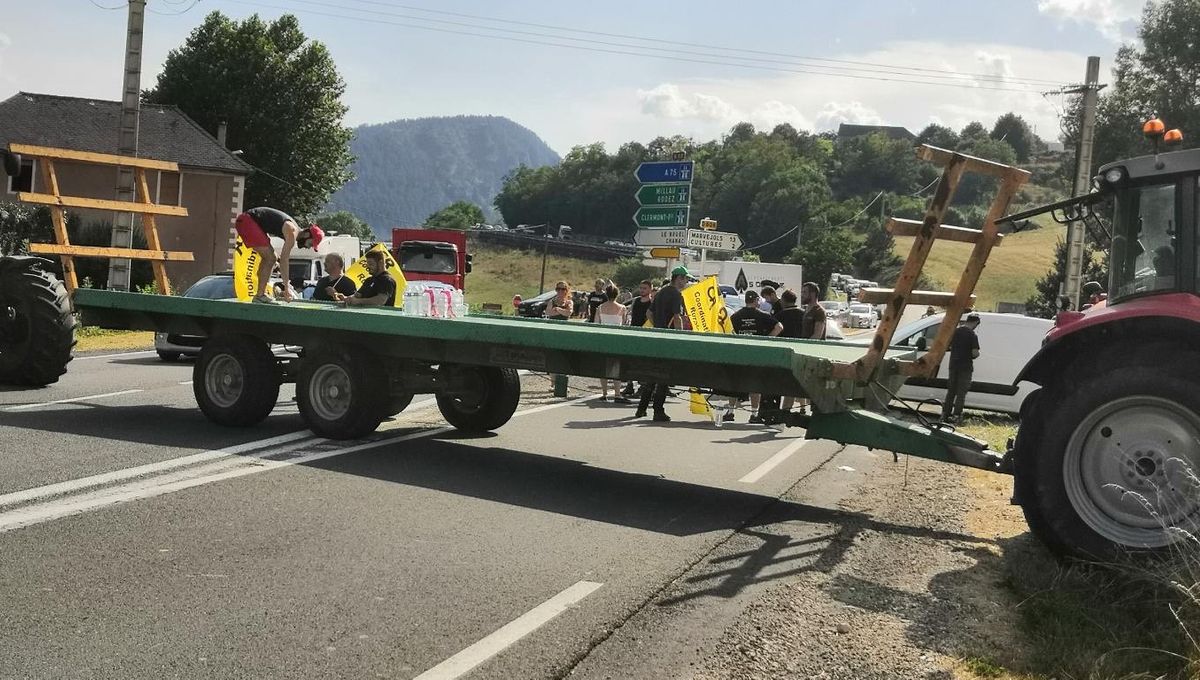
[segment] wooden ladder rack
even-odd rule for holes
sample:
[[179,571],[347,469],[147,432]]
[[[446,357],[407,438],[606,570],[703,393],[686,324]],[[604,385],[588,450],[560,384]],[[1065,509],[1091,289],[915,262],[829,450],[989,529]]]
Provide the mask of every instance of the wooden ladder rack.
[[[26,203],[49,206],[56,244],[30,243],[30,252],[60,256],[62,262],[64,283],[69,292],[78,288],[73,259],[79,257],[134,259],[151,261],[158,290],[163,295],[171,294],[170,282],[165,269],[165,261],[194,261],[192,252],[163,251],[157,229],[156,216],[186,217],[189,211],[184,207],[155,204],[151,199],[146,170],[179,172],[178,165],[173,162],[13,143],[8,148],[13,153],[38,159],[47,193],[17,192],[16,199]],[[148,249],[82,246],[72,245],[66,230],[65,208],[82,208],[136,213],[142,215],[143,230],[147,240]],[[55,164],[56,160],[87,164],[129,167],[134,168],[139,200],[135,202],[68,196],[61,195]]]

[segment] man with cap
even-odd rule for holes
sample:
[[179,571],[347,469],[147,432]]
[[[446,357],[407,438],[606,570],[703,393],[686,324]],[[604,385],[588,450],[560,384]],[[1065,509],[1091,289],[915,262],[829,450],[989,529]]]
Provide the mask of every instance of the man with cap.
[[[651,306],[650,314],[654,328],[663,328],[682,329],[683,305],[682,289],[687,286],[690,273],[685,266],[679,266],[672,270],[670,281],[655,294]],[[654,384],[644,384],[635,417],[640,418],[645,416],[647,407],[653,402],[653,420],[657,422],[669,422],[670,418],[665,412],[664,406],[669,386],[664,383]]]
[[980,315],[971,312],[953,334],[950,346],[949,380],[948,389],[943,406],[942,421],[953,423],[961,422],[966,395],[970,388],[973,371],[973,361],[980,356],[980,345],[975,331],[981,323]]
[[[244,245],[258,253],[262,260],[258,270],[257,290],[251,292],[254,302],[270,302],[271,298],[266,293],[271,273],[277,260],[284,283],[283,300],[291,302],[293,295],[289,281],[290,254],[294,247],[317,249],[324,236],[323,230],[314,223],[302,229],[291,216],[279,210],[268,207],[256,207],[245,211],[236,218],[235,227]],[[277,258],[270,240],[271,236],[279,237],[284,243]]]
[[1091,309],[1098,309],[1106,307],[1107,296],[1104,292],[1102,285],[1098,282],[1094,281],[1089,281],[1082,288],[1083,294],[1087,297],[1087,301],[1081,307],[1081,311],[1085,311]]

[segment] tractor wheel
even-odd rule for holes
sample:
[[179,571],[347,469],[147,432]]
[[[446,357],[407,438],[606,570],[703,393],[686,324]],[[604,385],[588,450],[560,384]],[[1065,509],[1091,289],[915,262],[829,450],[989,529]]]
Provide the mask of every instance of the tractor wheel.
[[246,335],[227,335],[211,338],[205,342],[193,368],[193,391],[200,409],[212,421],[220,425],[240,427],[259,423],[270,414],[277,402],[281,381],[279,368],[269,346],[261,339]]
[[404,393],[402,394],[393,394],[390,399],[386,415],[390,417],[402,413],[411,403],[414,397],[413,393]]
[[76,322],[65,287],[46,267],[48,261],[35,257],[0,257],[0,384],[43,386],[57,382],[71,360],[75,339]]
[[1200,525],[1200,397],[1192,369],[1198,357],[1186,354],[1175,364],[1146,365],[1142,362],[1093,373],[1066,387],[1059,384],[1041,396],[1027,434],[1019,434],[1016,474],[1023,490],[1021,502],[1031,530],[1059,555],[1097,560],[1109,560],[1128,555],[1166,552]]
[[520,380],[516,370],[504,368],[471,366],[454,366],[453,370],[464,384],[462,388],[452,393],[439,393],[436,398],[440,411],[449,424],[460,430],[471,432],[485,432],[497,429],[510,420],[518,405],[520,397]]
[[371,353],[355,347],[331,346],[321,348],[304,359],[297,379],[296,396],[300,412],[312,431],[321,436],[333,439],[353,439],[362,437],[376,430],[386,416],[390,403],[387,376],[380,368],[380,363]]

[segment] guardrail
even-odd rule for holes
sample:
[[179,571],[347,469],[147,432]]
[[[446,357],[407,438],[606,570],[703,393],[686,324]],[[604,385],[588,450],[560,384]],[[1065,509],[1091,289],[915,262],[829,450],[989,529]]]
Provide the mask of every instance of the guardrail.
[[622,258],[639,256],[640,250],[636,247],[612,246],[549,238],[538,235],[502,231],[482,230],[472,230],[468,232],[469,238],[479,243],[540,251],[544,248],[552,254],[596,261],[610,261]]

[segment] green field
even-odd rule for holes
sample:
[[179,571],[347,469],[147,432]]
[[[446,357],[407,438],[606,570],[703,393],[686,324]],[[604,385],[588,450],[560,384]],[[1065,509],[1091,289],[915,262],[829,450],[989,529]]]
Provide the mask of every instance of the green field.
[[[505,313],[512,313],[512,298],[515,293],[527,298],[538,294],[542,260],[541,253],[504,248],[474,247],[473,272],[468,275],[466,285],[466,299],[472,305],[495,303],[503,305]],[[616,262],[597,262],[550,255],[547,260],[545,284],[548,291],[559,280],[566,280],[576,289],[591,291],[595,278],[611,278]]]
[[[976,308],[985,311],[994,311],[997,301],[1023,303],[1036,292],[1035,284],[1053,265],[1056,242],[1065,236],[1065,228],[1053,225],[1006,235],[1000,247],[994,249],[976,289],[977,300]],[[925,265],[924,275],[935,283],[938,290],[953,291],[972,249],[972,244],[937,241]],[[902,258],[907,257],[913,237],[897,237],[895,251]]]

